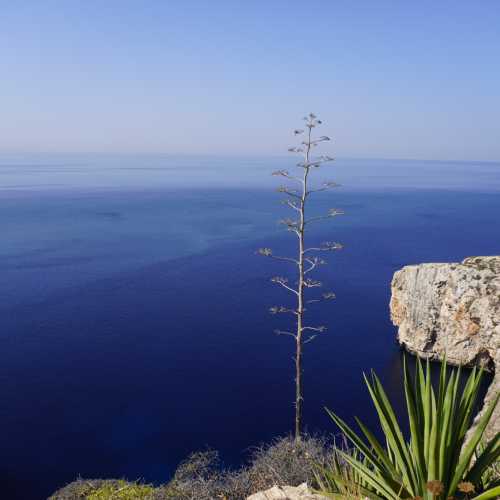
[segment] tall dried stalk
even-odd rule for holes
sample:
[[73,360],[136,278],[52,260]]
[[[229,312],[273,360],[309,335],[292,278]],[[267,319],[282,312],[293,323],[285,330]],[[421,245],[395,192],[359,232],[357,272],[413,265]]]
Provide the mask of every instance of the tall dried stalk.
[[312,223],[343,214],[342,210],[332,209],[325,215],[306,218],[306,208],[310,196],[314,193],[325,191],[338,186],[335,182],[325,182],[320,187],[310,188],[310,176],[313,170],[320,168],[324,163],[333,161],[333,157],[325,156],[313,157],[313,149],[323,142],[331,140],[326,135],[314,139],[311,132],[322,122],[312,112],[305,119],[305,130],[294,130],[295,136],[305,136],[300,145],[288,150],[301,155],[301,160],[297,165],[301,170],[301,175],[296,176],[285,170],[275,171],[273,175],[282,177],[295,183],[298,188],[287,186],[281,186],[277,191],[286,195],[285,204],[297,213],[297,217],[293,219],[287,218],[280,221],[286,228],[297,236],[297,252],[295,257],[276,256],[270,248],[262,248],[258,250],[261,255],[285,262],[291,263],[296,266],[297,280],[294,284],[290,284],[287,278],[280,276],[273,277],[272,281],[281,286],[293,294],[296,300],[296,305],[293,309],[281,306],[275,306],[270,309],[270,313],[287,313],[296,316],[296,328],[292,332],[277,330],[276,333],[293,337],[296,343],[295,360],[295,383],[296,387],[295,404],[295,440],[300,440],[303,424],[302,418],[303,400],[302,362],[304,345],[313,340],[318,334],[326,330],[325,326],[311,326],[305,323],[306,305],[324,300],[335,299],[335,294],[331,292],[323,293],[321,296],[306,300],[306,289],[318,288],[322,286],[322,282],[311,279],[308,275],[318,266],[326,263],[319,255],[320,252],[338,250],[342,248],[341,244],[333,242],[326,242],[317,246],[307,247],[305,239],[307,227]]

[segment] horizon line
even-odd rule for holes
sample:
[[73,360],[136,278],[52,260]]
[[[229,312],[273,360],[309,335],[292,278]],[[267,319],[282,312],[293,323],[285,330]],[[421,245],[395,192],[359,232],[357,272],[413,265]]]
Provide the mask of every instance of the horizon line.
[[[206,157],[221,158],[247,158],[262,159],[264,158],[277,159],[289,158],[293,160],[293,155],[277,154],[233,153],[178,153],[156,152],[125,152],[107,151],[105,152],[93,151],[5,151],[0,151],[0,156],[15,155],[53,155],[58,156],[69,155],[82,156],[86,155],[95,156],[122,156],[126,157],[143,156],[189,157],[200,158]],[[500,159],[491,160],[477,159],[443,159],[421,158],[374,156],[356,156],[349,155],[334,157],[334,160],[368,160],[391,161],[420,162],[457,163],[483,163],[500,164]]]

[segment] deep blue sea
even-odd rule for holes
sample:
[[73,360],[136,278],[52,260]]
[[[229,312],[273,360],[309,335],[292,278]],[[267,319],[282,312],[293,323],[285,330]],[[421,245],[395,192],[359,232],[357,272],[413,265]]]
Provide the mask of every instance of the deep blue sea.
[[[1,155],[0,160],[0,480],[3,499],[41,499],[75,478],[120,477],[165,483],[178,463],[191,452],[209,447],[217,449],[228,466],[237,466],[246,460],[249,447],[290,432],[293,422],[293,345],[289,337],[277,337],[272,330],[286,327],[285,319],[269,315],[268,307],[288,301],[287,292],[269,282],[272,276],[289,272],[287,266],[254,254],[263,245],[286,255],[296,241],[275,222],[287,214],[275,189],[279,183],[270,173],[279,168],[294,168],[295,159],[88,155]],[[317,196],[310,209],[317,215],[332,207],[345,209],[346,215],[316,226],[309,235],[311,244],[339,240],[346,249],[327,256],[328,262],[317,275],[337,296],[337,300],[310,309],[311,321],[328,326],[328,330],[305,348],[305,421],[310,432],[336,432],[323,408],[327,406],[349,420],[356,414],[373,426],[376,419],[361,377],[364,370],[376,369],[399,411],[402,407],[401,356],[389,316],[390,281],[394,271],[409,263],[461,260],[468,256],[500,253],[500,163],[483,163],[342,159],[316,173],[316,180],[338,180],[344,187]]]

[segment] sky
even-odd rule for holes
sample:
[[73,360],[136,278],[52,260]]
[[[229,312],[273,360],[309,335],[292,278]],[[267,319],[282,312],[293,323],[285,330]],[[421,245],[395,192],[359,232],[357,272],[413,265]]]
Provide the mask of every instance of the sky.
[[96,152],[234,155],[282,155],[293,142],[291,131],[300,126],[303,115],[313,110],[324,122],[321,133],[333,137],[332,153],[340,157],[361,157],[500,161],[500,4],[497,0],[467,1],[393,1],[279,0],[143,1],[113,0],[19,1],[0,0],[0,153],[23,152]]

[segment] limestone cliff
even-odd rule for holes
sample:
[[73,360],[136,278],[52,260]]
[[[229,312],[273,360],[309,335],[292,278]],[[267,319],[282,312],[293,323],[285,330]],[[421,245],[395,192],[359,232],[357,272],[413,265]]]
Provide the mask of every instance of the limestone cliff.
[[[407,266],[395,273],[392,283],[392,294],[390,306],[392,322],[399,327],[398,340],[407,350],[420,356],[435,359],[442,359],[445,353],[449,362],[462,365],[482,365],[496,372],[486,398],[486,404],[500,389],[500,256],[466,258],[462,263],[436,263]],[[500,404],[494,413],[487,432],[487,438],[500,431]]]

